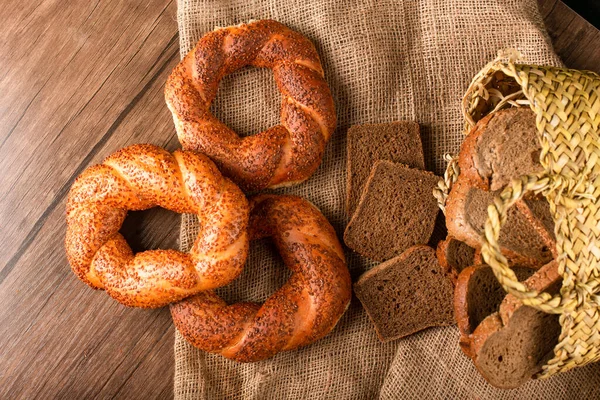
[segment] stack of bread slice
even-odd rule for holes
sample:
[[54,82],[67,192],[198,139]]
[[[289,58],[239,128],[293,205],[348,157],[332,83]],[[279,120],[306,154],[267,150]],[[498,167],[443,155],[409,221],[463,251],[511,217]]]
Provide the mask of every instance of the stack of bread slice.
[[[542,168],[539,159],[541,148],[535,124],[535,115],[530,109],[524,107],[502,110],[491,114],[479,121],[462,144],[458,161],[460,173],[446,201],[446,223],[449,235],[475,248],[479,247],[480,239],[487,216],[487,208],[496,196],[510,181],[523,175],[541,172]],[[506,222],[500,233],[499,241],[504,255],[514,264],[540,266],[553,259],[556,245],[552,218],[547,201],[541,196],[534,196],[517,202],[515,207],[509,208]]]
[[435,199],[431,194],[439,179],[433,173],[426,171],[419,127],[416,122],[403,121],[386,124],[357,125],[350,128],[347,137],[348,154],[347,163],[347,209],[350,220],[344,234],[344,240],[347,246],[362,255],[377,261],[385,261],[401,254],[413,245],[426,244],[432,235],[436,217],[439,211]]
[[449,275],[450,269],[440,265],[435,254],[435,250],[427,245],[432,235],[439,209],[432,192],[440,178],[425,170],[424,157],[418,123],[409,121],[384,124],[375,124],[355,126],[348,131],[348,160],[347,209],[350,220],[344,235],[345,244],[361,255],[382,263],[364,273],[354,285],[355,293],[365,308],[381,341],[387,341],[397,339],[429,327],[454,324],[452,301],[454,276]]
[[[462,144],[458,160],[460,173],[447,199],[445,210],[448,236],[438,243],[435,251],[428,246],[437,213],[436,204],[431,192],[439,178],[424,170],[424,158],[417,124],[409,122],[352,127],[348,134],[348,213],[351,218],[344,235],[345,243],[360,254],[382,263],[363,274],[354,285],[355,292],[374,324],[378,336],[384,341],[396,339],[432,326],[443,326],[457,322],[460,333],[460,346],[484,377],[495,386],[509,388],[520,386],[538,372],[551,355],[560,333],[559,317],[540,312],[507,295],[481,256],[480,239],[487,216],[487,207],[512,179],[543,171],[539,159],[541,150],[533,112],[527,108],[510,108],[492,113],[479,121]],[[557,269],[554,224],[547,201],[543,196],[530,195],[509,209],[506,222],[500,233],[499,245],[519,279],[531,288],[556,293],[562,284]]]
[[[477,369],[492,385],[503,388],[512,388],[520,386],[541,370],[544,363],[551,357],[553,348],[557,344],[560,328],[557,315],[550,315],[524,305],[514,297],[507,294],[498,282],[491,268],[483,263],[480,253],[480,238],[487,215],[487,208],[494,198],[511,180],[523,175],[541,172],[542,168],[539,159],[541,149],[535,124],[535,115],[528,107],[504,109],[491,114],[480,120],[463,142],[458,159],[460,174],[449,195],[446,204],[446,222],[449,238],[438,246],[437,253],[441,263],[446,263],[458,276],[454,294],[454,308],[460,334],[460,345],[466,355],[472,359]],[[533,289],[556,293],[560,288],[561,281],[557,271],[554,223],[545,197],[532,195],[520,201],[508,211],[507,220],[500,233],[499,243],[518,279]],[[467,266],[465,259],[472,259],[472,265]]]

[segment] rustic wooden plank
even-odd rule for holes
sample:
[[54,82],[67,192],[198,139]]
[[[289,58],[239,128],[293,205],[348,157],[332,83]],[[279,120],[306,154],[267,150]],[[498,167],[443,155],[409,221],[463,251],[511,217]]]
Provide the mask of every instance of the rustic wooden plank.
[[[140,387],[144,387],[145,393],[152,393],[152,396],[157,399],[165,399],[173,397],[174,357],[173,349],[175,328],[170,324],[169,328],[163,336],[156,342],[136,369],[125,379],[114,378],[108,381],[102,392],[114,398],[126,398],[130,399],[139,398]],[[112,377],[124,376],[125,374],[118,369]],[[164,385],[166,381],[169,385]]]
[[[7,94],[0,99],[0,107],[19,110],[8,114],[0,124],[3,142],[0,148],[0,167],[5,172],[0,178],[0,219],[3,223],[0,239],[5,245],[0,254],[0,265],[7,265],[8,271],[14,266],[15,260],[31,242],[48,216],[48,210],[56,207],[58,199],[66,192],[72,179],[89,163],[101,144],[113,134],[115,125],[137,100],[138,95],[164,65],[164,50],[169,43],[177,44],[177,33],[174,21],[175,5],[172,0],[155,0],[146,2],[101,0],[91,12],[88,1],[70,2],[68,8],[63,1],[50,1],[44,12],[33,18],[32,25],[65,27],[65,29],[46,29],[37,40],[34,50],[21,56],[16,52],[14,61],[3,57],[1,68],[6,62],[6,73],[0,82],[0,91]],[[37,83],[32,87],[27,83],[30,77]],[[0,281],[7,275],[5,271],[0,274]]]
[[[101,292],[95,292],[77,280],[69,270],[63,251],[65,194],[74,176],[89,164],[97,162],[116,149],[135,142],[151,142],[174,149],[177,143],[169,112],[164,105],[163,86],[168,74],[179,59],[174,2],[154,2],[144,15],[133,18],[135,13],[143,13],[133,1],[119,9],[115,1],[106,2],[106,13],[94,23],[103,28],[92,35],[124,36],[124,32],[130,33],[129,44],[123,43],[121,58],[114,58],[110,71],[103,75],[92,66],[85,87],[75,87],[69,96],[54,100],[58,103],[48,111],[48,104],[40,105],[15,102],[14,108],[28,109],[27,113],[39,110],[60,129],[38,140],[45,154],[36,156],[36,145],[28,155],[38,167],[52,165],[53,153],[68,150],[79,153],[80,159],[59,161],[57,165],[70,167],[63,176],[56,176],[51,169],[60,174],[62,168],[44,168],[43,172],[29,175],[38,191],[49,180],[47,197],[54,206],[45,210],[29,245],[21,250],[14,262],[14,268],[0,287],[0,365],[0,398],[69,398],[110,397],[124,390],[134,397],[155,398],[157,393],[172,394],[173,357],[165,343],[172,345],[173,329],[168,310],[134,310],[123,307]],[[179,222],[176,215],[152,211],[145,213],[142,226],[134,231],[141,247],[175,248]],[[88,64],[101,63],[106,54],[87,59],[74,57],[74,67],[65,66],[62,75],[88,69]],[[7,209],[4,202],[6,193],[2,192],[2,237],[16,233],[5,231],[5,217],[12,213],[23,215],[22,205]],[[30,131],[23,129],[21,139],[35,141]],[[61,112],[75,103],[80,106],[76,113]],[[23,88],[23,97],[40,88]],[[28,160],[23,157],[17,167],[26,167]],[[49,79],[60,81],[48,68]],[[115,13],[124,19],[121,24],[113,18]],[[3,123],[0,139],[7,139]],[[132,226],[141,221],[135,219],[126,221]],[[0,156],[11,156],[0,147]],[[18,125],[5,143],[20,129]],[[122,26],[130,19],[134,19],[130,26]],[[40,40],[52,40],[53,34]],[[147,216],[156,217],[153,224]],[[57,11],[49,6],[48,13]],[[144,373],[135,374],[139,367]],[[148,380],[159,375],[162,379]],[[96,8],[102,10],[102,2]]]
[[[0,219],[3,224],[0,237],[6,244],[0,251],[0,305],[0,398],[111,398],[172,398],[173,356],[172,347],[173,327],[167,310],[139,310],[122,307],[101,292],[93,291],[77,280],[68,268],[63,249],[65,195],[74,177],[84,168],[117,149],[131,143],[151,142],[172,150],[178,146],[170,116],[164,105],[162,87],[168,73],[178,60],[174,4],[164,0],[147,2],[104,0],[95,2],[47,0],[26,3],[10,0],[0,10],[3,25],[0,30],[0,89],[6,95],[0,99],[0,165],[6,173],[0,177]],[[597,52],[589,51],[600,44],[597,33],[554,0],[539,0],[557,51],[568,66],[579,68],[598,68]],[[176,247],[179,221],[173,213],[153,210],[134,214],[126,221],[124,231],[136,249]]]
[[[0,345],[3,367],[0,371],[0,398],[31,397],[72,398],[109,397],[123,389],[136,393],[136,397],[154,397],[157,392],[172,392],[173,349],[166,350],[166,340],[172,345],[172,323],[167,309],[155,310],[130,309],[117,304],[102,292],[90,289],[75,277],[68,268],[62,245],[65,227],[63,199],[41,228],[38,238],[24,254],[0,289],[0,321],[7,322],[0,325]],[[102,146],[92,162],[96,162],[114,150],[128,144],[142,141],[154,143],[173,149],[178,145],[169,115],[162,96],[163,84],[170,69],[178,60],[177,46],[172,46],[172,56],[169,64],[115,131],[114,135]],[[173,213],[157,214],[158,220],[146,222],[150,227],[146,236],[142,227],[141,247],[175,248],[180,219]],[[160,342],[164,351],[158,353],[156,344]],[[30,364],[35,359],[36,368],[32,371]],[[163,376],[161,380],[150,380],[154,376]],[[144,374],[134,372],[143,367]]]
[[564,62],[566,66],[577,69],[589,70],[600,73],[600,53],[597,49],[600,44],[600,31],[572,10],[560,0],[538,0],[540,11],[543,17],[555,50]]

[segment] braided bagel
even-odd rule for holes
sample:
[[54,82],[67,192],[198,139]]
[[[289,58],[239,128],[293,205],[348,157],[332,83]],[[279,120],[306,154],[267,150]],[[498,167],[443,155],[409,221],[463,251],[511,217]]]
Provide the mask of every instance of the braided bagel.
[[[248,203],[240,188],[221,175],[215,165],[206,156],[188,151],[176,151],[172,154],[154,145],[133,145],[111,155],[101,164],[86,169],[74,182],[67,199],[67,230],[65,243],[68,260],[75,274],[91,287],[106,290],[111,297],[128,306],[145,307],[160,307],[202,291],[225,285],[237,277],[242,270],[248,251]],[[186,254],[172,250],[149,250],[135,255],[119,231],[128,210],[143,210],[158,206],[180,213],[192,213],[198,215],[202,228],[190,252]]]
[[250,200],[250,239],[272,237],[285,263],[293,272],[289,281],[262,304],[252,303],[240,303],[228,305],[212,291],[203,292],[170,306],[171,312],[175,325],[183,336],[196,347],[241,362],[251,362],[266,359],[283,350],[289,350],[312,343],[330,332],[346,309],[351,299],[351,283],[342,248],[332,227],[324,216],[308,201],[294,196],[260,195]]
[[[174,69],[166,84],[165,91],[166,103],[172,113],[179,139],[184,148],[202,152],[215,161],[223,173],[247,191],[294,184],[306,180],[320,165],[326,143],[336,127],[336,118],[333,99],[326,83],[318,54],[313,44],[307,38],[276,21],[264,20],[216,30],[205,35]],[[224,76],[249,65],[272,69],[281,97],[281,124],[255,135],[242,138],[210,113],[210,106],[217,93],[219,83]]]

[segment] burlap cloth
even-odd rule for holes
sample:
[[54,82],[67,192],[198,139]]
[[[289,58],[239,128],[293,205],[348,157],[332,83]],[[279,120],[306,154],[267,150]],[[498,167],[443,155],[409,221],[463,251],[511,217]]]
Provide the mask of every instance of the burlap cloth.
[[[409,119],[421,123],[427,168],[441,175],[445,169],[444,153],[456,151],[461,143],[463,123],[460,111],[460,100],[472,77],[503,48],[518,48],[530,63],[560,65],[560,61],[553,51],[538,11],[536,0],[398,0],[394,1],[286,0],[178,0],[181,55],[185,55],[202,35],[217,26],[227,26],[254,19],[275,19],[303,33],[316,44],[336,102],[339,125],[327,148],[322,166],[306,183],[276,192],[301,195],[318,206],[336,229],[340,238],[348,220],[344,211],[346,172],[346,131],[351,125]],[[240,364],[197,350],[177,334],[175,344],[176,368],[174,390],[176,399],[215,398],[267,399],[482,398],[591,399],[600,397],[600,364],[570,371],[545,381],[532,381],[520,389],[507,391],[495,389],[484,381],[458,347],[458,330],[454,327],[429,329],[407,338],[384,344],[379,342],[360,303],[355,299],[333,332],[323,340],[300,350],[282,353],[272,359],[251,364]],[[250,134],[276,124],[279,118],[279,97],[270,70],[247,69],[224,79],[213,108],[216,115],[239,133]],[[242,277],[219,293],[228,301],[263,301],[287,279],[288,273],[269,242],[252,243],[250,256]],[[196,219],[184,215],[181,230],[181,247],[185,252],[194,240],[197,230]],[[354,280],[373,264],[347,250],[348,264]]]

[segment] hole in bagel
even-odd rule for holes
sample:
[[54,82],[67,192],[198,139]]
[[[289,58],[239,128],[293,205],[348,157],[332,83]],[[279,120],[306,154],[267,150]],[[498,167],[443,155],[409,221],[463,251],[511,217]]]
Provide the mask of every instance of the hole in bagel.
[[129,211],[120,231],[129,244],[133,251],[136,253],[152,249],[174,249],[178,250],[178,244],[180,220],[180,214],[158,207],[140,211]]
[[247,301],[262,303],[276,291],[287,282],[292,273],[285,265],[277,249],[270,238],[255,240],[250,242],[249,255],[246,264],[242,273],[235,281],[224,287],[217,289],[215,292],[230,304]]
[[271,70],[264,68],[246,67],[232,74],[225,76],[220,83],[218,91],[210,109],[215,116],[233,130],[240,136],[249,136],[263,131],[275,125],[279,124],[281,95],[278,90]]

